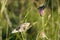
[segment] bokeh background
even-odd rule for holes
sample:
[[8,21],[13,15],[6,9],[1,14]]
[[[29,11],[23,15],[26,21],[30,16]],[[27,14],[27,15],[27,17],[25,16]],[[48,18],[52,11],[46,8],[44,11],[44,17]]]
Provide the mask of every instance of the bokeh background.
[[[60,40],[60,0],[0,0],[0,40]],[[20,33],[21,32],[18,33],[11,34],[13,33],[11,33],[13,29],[14,29],[20,25],[22,23],[26,23],[24,22],[29,22],[32,26],[33,27],[29,28],[26,32]],[[44,16],[41,16],[38,9],[41,5],[46,5],[46,8],[44,10]],[[32,25],[33,23],[37,22],[35,25]],[[46,37],[42,37],[45,35],[46,35]]]

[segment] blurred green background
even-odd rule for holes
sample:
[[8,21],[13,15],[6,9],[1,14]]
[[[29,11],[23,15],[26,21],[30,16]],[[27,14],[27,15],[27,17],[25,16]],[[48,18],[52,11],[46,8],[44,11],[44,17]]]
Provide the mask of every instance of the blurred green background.
[[[0,40],[60,40],[60,0],[0,0]],[[25,23],[26,22],[32,23],[30,24],[33,26],[24,33],[17,33],[13,34],[11,33],[13,29],[14,29],[20,25],[21,23]],[[45,5],[46,3],[46,7],[44,12],[44,16],[40,16],[38,8],[42,5],[43,3]],[[32,25],[33,23],[37,22],[35,25]],[[46,35],[46,37],[42,37],[45,35]]]

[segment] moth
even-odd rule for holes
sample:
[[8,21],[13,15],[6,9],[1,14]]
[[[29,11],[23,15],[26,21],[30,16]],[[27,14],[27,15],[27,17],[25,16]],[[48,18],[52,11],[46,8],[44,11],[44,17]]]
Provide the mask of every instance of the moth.
[[24,23],[22,24],[18,27],[12,31],[12,33],[23,32],[28,29],[28,28],[30,24],[31,23]]

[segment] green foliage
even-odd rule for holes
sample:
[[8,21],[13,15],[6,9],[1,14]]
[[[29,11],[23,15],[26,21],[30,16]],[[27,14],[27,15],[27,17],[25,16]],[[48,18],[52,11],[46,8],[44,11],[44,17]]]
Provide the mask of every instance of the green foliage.
[[[59,28],[59,24],[60,24],[59,22],[60,18],[59,20],[60,16],[58,12],[60,9],[59,9],[58,11],[58,6],[60,8],[59,5],[59,1],[57,0],[1,0],[0,5],[0,27],[2,27],[2,40],[58,40],[58,35],[60,35],[60,34],[58,34]],[[12,34],[13,33],[11,33],[13,29],[17,28],[21,23],[26,23],[24,22],[29,22],[31,27],[32,28],[29,28],[26,32],[20,33],[20,32]],[[46,6],[45,11],[43,16],[40,16],[39,11],[37,8],[40,7],[41,4],[46,4]],[[37,23],[33,25],[33,23],[35,23],[36,21]],[[47,36],[47,38],[42,36],[45,36],[43,35]]]

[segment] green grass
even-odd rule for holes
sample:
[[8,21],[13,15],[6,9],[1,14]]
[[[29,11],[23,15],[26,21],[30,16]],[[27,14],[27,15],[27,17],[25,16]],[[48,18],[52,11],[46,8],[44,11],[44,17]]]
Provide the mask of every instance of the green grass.
[[[1,34],[0,38],[2,35],[2,38],[0,39],[5,40],[60,40],[60,34],[58,34],[58,32],[60,29],[59,24],[60,26],[60,10],[59,1],[57,0],[52,0],[50,4],[51,4],[50,7],[48,3],[47,6],[45,9],[44,15],[42,16],[40,16],[38,9],[37,9],[40,5],[45,3],[45,1],[44,0],[40,0],[43,2],[39,3],[41,2],[39,1],[38,0],[34,6],[34,2],[37,0],[1,0],[0,3],[0,27],[2,27],[2,29],[0,28],[1,29],[0,32],[2,31],[2,33],[0,33]],[[18,27],[21,23],[26,23],[24,22],[29,22],[30,24],[29,28],[30,27],[27,31],[26,29],[26,32],[20,33],[21,32],[17,33],[11,34],[13,33],[11,33],[14,28]],[[47,37],[42,37],[45,35]],[[33,24],[34,23],[36,24]]]

